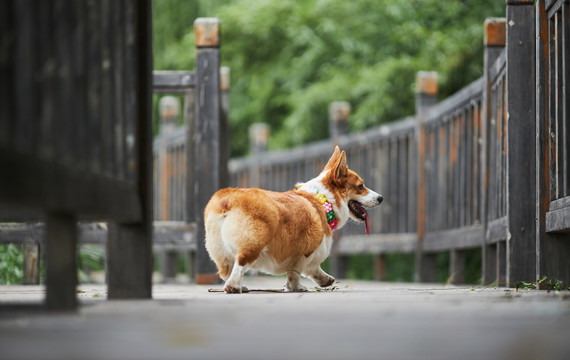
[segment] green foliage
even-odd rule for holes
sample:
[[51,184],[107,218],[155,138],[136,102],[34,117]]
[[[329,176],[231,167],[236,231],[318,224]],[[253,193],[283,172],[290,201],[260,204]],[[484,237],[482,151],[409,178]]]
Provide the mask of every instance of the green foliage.
[[248,149],[247,127],[254,122],[267,122],[272,130],[270,148],[277,149],[326,138],[328,134],[327,110],[330,102],[338,100],[350,101],[353,109],[351,120],[352,131],[358,131],[414,113],[414,93],[415,73],[420,70],[434,70],[440,73],[440,96],[447,96],[482,75],[483,55],[483,23],[486,17],[505,16],[504,3],[491,0],[442,1],[438,0],[364,0],[358,1],[330,0],[283,1],[258,0],[208,1],[162,0],[153,2],[155,68],[176,70],[193,69],[194,57],[192,23],[195,16],[219,17],[222,25],[222,63],[231,68],[232,79],[230,120],[233,156],[243,155]]
[[88,274],[91,271],[96,271],[103,270],[105,266],[105,251],[102,247],[92,244],[83,244],[79,249],[77,260],[78,274],[78,279],[80,283],[90,282],[90,278]]
[[[0,244],[0,284],[8,285],[15,284],[22,284],[23,280],[24,257],[23,244]],[[92,244],[85,244],[80,247],[77,260],[79,282],[88,282],[89,278],[87,272],[95,270],[95,271],[104,269],[105,259],[105,253],[103,248]],[[45,271],[42,264],[40,264],[40,274],[41,282],[43,282]]]
[[561,291],[570,290],[570,286],[560,280],[546,277],[548,276],[544,276],[539,279],[533,282],[529,282],[521,281],[514,284],[516,290],[520,289],[529,290],[539,289],[542,290],[548,290]]
[[414,282],[415,262],[415,253],[405,254],[401,254],[396,253],[392,254],[386,254],[386,281],[395,282]]
[[23,280],[23,266],[24,258],[21,244],[16,245],[14,244],[0,244],[0,284],[21,284]]

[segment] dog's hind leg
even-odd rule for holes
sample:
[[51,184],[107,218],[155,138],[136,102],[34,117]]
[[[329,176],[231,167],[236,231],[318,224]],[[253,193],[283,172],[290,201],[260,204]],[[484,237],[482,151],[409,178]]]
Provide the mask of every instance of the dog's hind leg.
[[211,259],[213,260],[217,267],[219,276],[225,281],[231,274],[235,258],[226,247],[221,238],[221,228],[223,224],[223,216],[211,216],[206,219],[205,225],[206,231],[205,242],[206,248]]
[[241,266],[236,258],[235,264],[234,262],[233,268],[230,275],[227,280],[224,287],[224,291],[229,294],[230,293],[238,293],[247,292],[247,288],[246,288],[241,285],[242,279],[244,275],[247,270],[245,266]]

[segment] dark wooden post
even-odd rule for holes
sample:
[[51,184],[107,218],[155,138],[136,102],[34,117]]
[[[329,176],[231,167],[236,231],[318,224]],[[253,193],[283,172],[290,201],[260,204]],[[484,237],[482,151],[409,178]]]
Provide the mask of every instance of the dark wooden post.
[[332,102],[329,106],[329,132],[330,138],[333,143],[333,147],[339,145],[340,137],[344,136],[349,134],[349,117],[351,112],[351,108],[350,103],[342,101]]
[[188,89],[184,95],[184,121],[186,128],[186,144],[185,149],[186,155],[186,191],[185,218],[186,222],[195,222],[194,190],[193,192],[195,182],[194,177],[194,155],[195,147],[194,149],[195,119],[195,89]]
[[219,281],[215,264],[211,261],[205,247],[205,234],[203,213],[204,209],[212,195],[220,188],[220,165],[221,161],[220,132],[220,79],[219,20],[214,18],[197,18],[194,23],[196,50],[195,126],[194,143],[194,192],[195,216],[197,228],[196,280],[198,284],[211,284]]
[[220,67],[220,85],[221,97],[220,102],[221,106],[220,111],[220,187],[223,188],[230,186],[230,179],[228,165],[230,157],[230,146],[229,123],[229,99],[230,77],[230,67]]
[[491,92],[492,86],[490,78],[490,71],[491,67],[503,50],[505,45],[505,18],[490,18],[485,21],[484,27],[485,31],[484,40],[484,72],[485,86],[483,90],[483,101],[482,142],[481,164],[479,168],[483,169],[480,193],[481,199],[480,217],[483,224],[486,235],[484,244],[482,250],[482,272],[483,284],[486,285],[498,280],[498,258],[497,243],[491,244],[489,241],[489,234],[487,234],[488,214],[487,208],[488,204],[487,200],[489,168],[488,130],[491,117]]
[[107,257],[108,285],[108,299],[147,298],[152,298],[152,282],[153,260],[152,244],[153,234],[153,204],[152,123],[150,117],[152,113],[152,60],[151,1],[140,0],[138,4],[136,13],[137,53],[138,64],[135,75],[137,89],[136,124],[136,133],[137,155],[136,162],[138,190],[141,209],[141,221],[134,223],[108,223]]
[[[168,147],[169,135],[175,130],[178,125],[180,113],[180,103],[179,99],[173,96],[165,96],[160,99],[159,105],[160,119],[160,139],[161,139],[158,159],[160,172],[159,176],[161,180],[159,189],[160,193],[160,205],[161,211],[160,216],[160,220],[172,220],[171,208],[172,209],[170,190],[170,180],[172,166]],[[177,274],[177,251],[168,250],[162,250],[159,254],[160,269],[163,282],[173,282]]]
[[175,96],[164,96],[159,100],[160,123],[160,144],[158,156],[158,163],[157,165],[159,170],[157,191],[159,192],[159,208],[157,220],[164,220],[162,221],[172,220],[171,210],[172,206],[170,202],[170,178],[172,175],[172,166],[170,156],[168,152],[169,135],[176,129],[179,120],[180,110],[180,101]]
[[40,246],[38,242],[34,243],[24,243],[24,263],[23,280],[23,284],[39,284],[40,260]]
[[518,281],[534,281],[536,277],[536,241],[535,214],[536,198],[535,194],[536,182],[535,140],[536,136],[535,113],[535,55],[534,0],[507,0],[507,18],[506,41],[507,77],[506,81],[507,95],[507,210],[509,234],[507,238],[507,266],[506,271],[507,283],[511,285]]
[[384,254],[374,254],[374,259],[373,257],[374,265],[374,279],[377,281],[384,281],[386,278],[386,255]]
[[438,86],[438,74],[434,72],[419,71],[417,75],[416,80],[416,118],[417,122],[415,136],[418,163],[417,166],[418,175],[417,202],[417,228],[418,240],[416,252],[416,281],[423,282],[434,282],[436,279],[436,270],[435,255],[423,252],[423,240],[425,233],[426,203],[426,188],[425,165],[426,160],[425,149],[426,145],[425,140],[424,115],[425,110],[437,102]]
[[[567,3],[563,5],[561,11],[565,11],[557,22],[559,34],[558,44],[552,39],[556,26],[550,25],[545,1],[536,1],[535,20],[536,28],[536,98],[536,218],[536,269],[536,278],[547,276],[570,284],[570,232],[549,232],[547,228],[547,214],[550,210],[551,200],[556,198],[554,184],[557,180],[551,170],[557,161],[555,151],[555,140],[552,136],[551,127],[555,127],[557,112],[561,112],[565,104],[566,109],[570,106],[568,87],[569,78],[568,63],[568,40],[570,36],[568,28],[569,8]],[[562,77],[561,64],[559,59],[558,68],[559,77],[557,85],[554,74],[556,73],[556,61],[555,56],[558,51],[558,56],[566,55],[566,79]],[[557,92],[561,95],[557,104],[551,100]],[[568,109],[566,111],[566,126],[568,129]],[[565,85],[565,96],[561,89]],[[566,153],[570,152],[568,148],[563,149]],[[566,23],[566,29],[561,25]],[[557,50],[556,45],[560,46]]]
[[466,258],[464,250],[459,250],[455,249],[450,251],[450,262],[449,266],[450,284],[465,284],[465,274]]
[[[195,181],[194,176],[194,150],[195,106],[195,91],[193,88],[187,90],[184,95],[184,121],[186,128],[185,152],[186,160],[186,181],[185,185],[186,189],[185,208],[185,221],[188,223],[196,222],[194,201],[195,197],[193,189]],[[196,269],[196,250],[192,250],[187,253],[187,274],[191,281],[195,279]]]
[[254,160],[254,162],[250,169],[250,187],[262,187],[261,172],[261,165],[262,155],[267,151],[269,136],[269,128],[267,124],[263,123],[255,123],[249,126],[249,139],[251,155]]
[[269,126],[264,123],[255,123],[250,126],[249,130],[250,144],[250,150],[253,155],[266,153],[268,148],[269,134]]
[[78,231],[75,217],[69,214],[53,213],[48,213],[46,224],[46,305],[49,310],[72,310],[76,308],[77,265],[76,260]]
[[[339,101],[337,102],[332,102],[329,106],[329,133],[332,146],[331,153],[335,146],[340,145],[340,138],[349,134],[349,127],[348,123],[351,110],[349,102]],[[339,245],[342,240],[342,229],[333,232],[333,240],[331,262],[331,271],[336,278],[346,278],[347,274],[349,256],[340,254],[338,252]]]

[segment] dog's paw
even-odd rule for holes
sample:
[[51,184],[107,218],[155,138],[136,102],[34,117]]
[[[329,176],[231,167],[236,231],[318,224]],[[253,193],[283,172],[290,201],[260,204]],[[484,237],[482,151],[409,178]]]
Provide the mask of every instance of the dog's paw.
[[325,287],[331,286],[335,281],[335,278],[331,276],[328,276],[328,277],[320,279],[318,284],[319,286],[324,288]]
[[224,289],[225,292],[229,294],[239,294],[243,292],[248,292],[248,289],[245,287],[235,285],[230,283],[226,283]]
[[294,286],[288,283],[286,285],[285,283],[284,290],[287,292],[306,292],[307,290],[307,289],[304,285],[300,284],[298,284]]

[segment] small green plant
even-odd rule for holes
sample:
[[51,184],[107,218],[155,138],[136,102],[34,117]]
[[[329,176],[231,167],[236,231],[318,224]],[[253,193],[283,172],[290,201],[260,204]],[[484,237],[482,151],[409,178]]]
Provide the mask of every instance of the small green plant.
[[0,284],[21,284],[23,280],[23,268],[24,256],[21,244],[0,244]]
[[546,275],[536,281],[532,282],[526,282],[522,281],[514,283],[515,289],[517,290],[521,289],[526,290],[540,289],[541,290],[552,290],[557,291],[570,290],[570,286],[569,286],[560,280],[549,278]]

